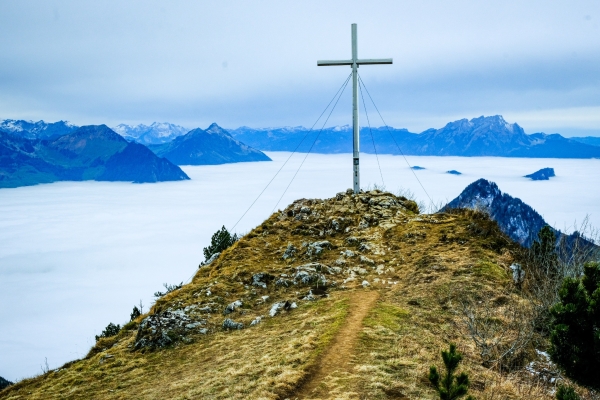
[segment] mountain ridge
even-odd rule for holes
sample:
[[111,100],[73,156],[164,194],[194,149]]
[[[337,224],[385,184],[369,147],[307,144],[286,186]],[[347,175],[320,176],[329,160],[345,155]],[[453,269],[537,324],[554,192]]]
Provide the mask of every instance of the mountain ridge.
[[128,142],[105,125],[81,127],[68,134],[48,139],[28,139],[15,136],[0,130],[0,188],[16,187],[67,180],[72,181],[92,180],[103,181],[127,181],[139,183],[190,179],[181,169],[167,160],[158,157],[143,145]]
[[262,152],[251,147],[232,137],[232,135],[214,122],[205,130],[198,128],[194,129],[170,142],[157,145],[150,145],[149,148],[158,155],[166,158],[177,165],[214,165],[237,162],[266,161],[272,160]]
[[[361,127],[361,152],[374,153],[439,156],[490,156],[513,157],[554,158],[600,158],[600,148],[555,134],[536,133],[527,135],[517,123],[507,123],[501,115],[486,117],[482,116],[469,120],[465,118],[450,122],[440,129],[428,129],[418,134],[407,130],[388,127]],[[278,151],[292,151],[306,134],[309,140],[301,145],[298,151],[306,151],[315,140],[314,153],[347,153],[352,151],[351,126],[344,126],[324,129],[321,133],[302,128],[291,127],[268,129],[239,128],[231,130],[233,136],[261,150]],[[375,147],[371,144],[374,139]]]

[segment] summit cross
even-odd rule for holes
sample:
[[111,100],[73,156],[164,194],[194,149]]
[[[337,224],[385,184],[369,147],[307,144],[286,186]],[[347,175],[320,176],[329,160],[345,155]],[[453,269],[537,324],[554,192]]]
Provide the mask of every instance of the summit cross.
[[321,60],[317,61],[317,66],[338,66],[349,65],[352,69],[353,93],[353,180],[353,187],[354,193],[360,193],[359,151],[359,120],[358,97],[358,75],[357,70],[359,65],[380,64],[393,64],[393,58],[385,59],[358,59],[357,52],[357,24],[351,24],[352,50],[352,59],[346,60]]

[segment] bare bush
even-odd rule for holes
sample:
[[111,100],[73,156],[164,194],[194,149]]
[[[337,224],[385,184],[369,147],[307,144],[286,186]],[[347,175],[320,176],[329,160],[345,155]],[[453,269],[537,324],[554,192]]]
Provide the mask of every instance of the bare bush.
[[461,318],[460,328],[466,335],[472,339],[480,355],[484,366],[501,370],[511,370],[522,367],[527,361],[532,350],[532,344],[535,334],[535,327],[533,322],[531,305],[526,301],[517,297],[510,293],[505,293],[490,301],[485,299],[480,300],[464,295],[459,297],[457,310]]

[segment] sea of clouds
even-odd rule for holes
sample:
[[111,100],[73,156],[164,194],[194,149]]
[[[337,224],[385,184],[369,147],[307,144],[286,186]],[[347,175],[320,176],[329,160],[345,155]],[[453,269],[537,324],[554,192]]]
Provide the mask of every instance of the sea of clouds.
[[[143,184],[100,182],[63,182],[11,189],[0,189],[0,322],[0,375],[12,381],[39,374],[46,358],[50,368],[60,367],[64,362],[85,356],[95,338],[109,322],[122,324],[128,321],[133,305],[143,301],[146,311],[163,283],[173,284],[189,280],[203,260],[202,248],[209,244],[211,235],[223,225],[231,229],[287,159],[290,153],[268,153],[274,162],[228,164],[219,166],[184,166],[190,181]],[[594,227],[600,227],[600,160],[499,158],[493,157],[407,157],[409,163],[426,169],[413,172],[401,156],[378,156],[387,190],[409,189],[422,201],[438,205],[454,198],[471,182],[483,177],[496,182],[502,191],[520,198],[539,212],[551,224],[560,229],[571,230],[587,216]],[[279,200],[306,154],[296,154],[238,224],[234,231],[241,233],[247,232],[268,217],[275,207],[281,209],[297,198],[325,198],[351,187],[352,158],[350,154],[330,155],[311,154],[277,206]],[[361,161],[362,187],[383,184],[375,155],[363,155]],[[554,167],[557,176],[549,181],[531,181],[523,176],[544,167]],[[462,172],[460,176],[444,173],[453,169]],[[428,196],[416,180],[415,173],[427,192]]]

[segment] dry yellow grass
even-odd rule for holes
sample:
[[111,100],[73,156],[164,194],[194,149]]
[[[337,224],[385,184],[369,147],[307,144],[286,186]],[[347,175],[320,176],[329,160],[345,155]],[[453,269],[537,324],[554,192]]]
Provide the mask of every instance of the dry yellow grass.
[[[373,191],[359,196],[342,195],[326,200],[299,200],[282,212],[276,213],[230,248],[209,266],[201,268],[190,284],[159,299],[149,313],[156,314],[192,306],[210,306],[214,312],[193,317],[204,319],[209,334],[191,333],[175,340],[175,344],[156,350],[134,350],[136,327],[147,315],[141,316],[130,330],[124,330],[115,338],[102,339],[86,358],[41,376],[23,381],[0,393],[0,399],[282,399],[286,398],[343,399],[435,399],[435,394],[427,379],[429,365],[441,365],[440,351],[453,341],[465,355],[461,368],[469,373],[473,382],[472,391],[479,399],[551,398],[548,386],[535,384],[526,374],[504,374],[485,368],[472,341],[460,328],[460,316],[456,313],[455,298],[471,293],[487,303],[509,292],[516,300],[520,295],[512,286],[508,267],[518,256],[519,248],[502,234],[494,223],[475,213],[420,215],[414,213],[414,203],[387,193]],[[351,292],[378,291],[379,298],[355,326],[357,340],[347,352],[348,362],[343,368],[319,368],[322,356],[340,329],[353,306]],[[316,262],[335,268],[323,273],[328,282],[330,297],[304,301],[309,285],[276,286],[274,281],[280,278],[290,280],[297,267],[308,262]],[[245,330],[222,331],[223,309],[234,300],[241,300],[244,305],[226,317],[245,324]],[[259,315],[266,316],[274,301],[296,301],[298,308],[264,319],[258,325],[250,327],[249,322]],[[267,288],[252,286],[252,275],[261,271],[275,278],[267,282]],[[320,254],[311,253],[310,242],[329,240]],[[297,252],[290,259],[281,257],[291,243]],[[366,290],[361,284],[365,279],[370,284]]]

